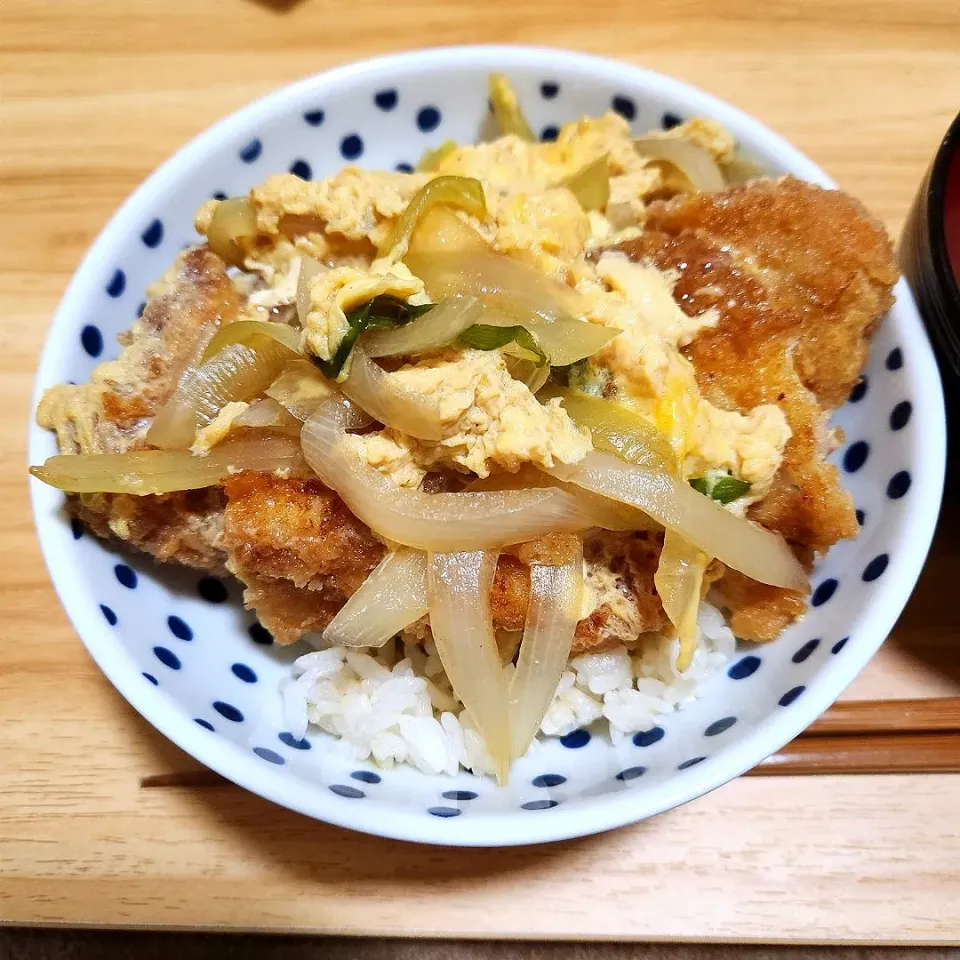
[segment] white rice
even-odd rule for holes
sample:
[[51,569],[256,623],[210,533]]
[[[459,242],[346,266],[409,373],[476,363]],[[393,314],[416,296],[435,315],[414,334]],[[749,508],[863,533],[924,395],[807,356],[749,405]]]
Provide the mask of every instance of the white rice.
[[[404,762],[430,774],[455,774],[461,767],[479,774],[493,773],[493,765],[468,714],[454,697],[432,643],[422,646],[394,641],[374,654],[334,647],[302,655],[293,665],[294,677],[283,685],[284,715],[291,734],[300,739],[311,724],[337,737],[356,760],[371,760],[385,767]],[[678,642],[652,636],[630,653],[624,646],[571,659],[541,726],[541,736],[556,737],[597,721],[605,721],[613,742],[656,725],[659,718],[695,700],[703,684],[727,663],[735,650],[735,638],[718,610],[704,602],[699,615],[700,641],[689,668],[681,674],[676,668]],[[513,663],[504,665],[505,674],[513,674]]]

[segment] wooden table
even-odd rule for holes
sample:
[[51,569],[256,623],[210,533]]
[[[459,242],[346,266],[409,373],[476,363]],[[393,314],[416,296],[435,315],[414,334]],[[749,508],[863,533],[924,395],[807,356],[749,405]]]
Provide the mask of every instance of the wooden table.
[[[3,540],[0,568],[0,917],[14,922],[209,927],[414,935],[906,942],[960,940],[960,776],[744,779],[651,822],[595,838],[534,849],[450,852],[363,837],[315,823],[232,788],[141,790],[140,777],[187,768],[189,760],[142,721],[99,675],[66,620],[43,569],[27,502],[23,447],[34,366],[53,308],[85,249],[122,199],[161,160],[221,115],[287,81],[358,57],[430,44],[505,41],[563,46],[620,57],[677,76],[733,102],[782,132],[897,229],[937,142],[960,104],[960,8],[956,0],[643,0],[610,0],[604,5],[571,0],[453,0],[256,3],[251,0],[4,0],[0,13],[0,465]],[[848,695],[861,697],[960,694],[960,648],[956,644],[957,509],[942,522],[935,554],[895,635]]]

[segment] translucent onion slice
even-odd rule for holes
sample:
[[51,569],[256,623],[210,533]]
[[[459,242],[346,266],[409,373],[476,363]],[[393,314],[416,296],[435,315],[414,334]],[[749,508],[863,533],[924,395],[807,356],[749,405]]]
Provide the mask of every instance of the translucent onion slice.
[[305,425],[301,437],[305,458],[323,482],[337,492],[355,515],[386,540],[423,550],[448,551],[488,549],[525,541],[551,532],[573,532],[597,525],[592,515],[574,496],[555,488],[485,492],[430,493],[400,487],[343,446],[345,430],[359,423],[356,408],[336,397],[323,404]]
[[595,353],[618,335],[620,331],[576,319],[588,306],[582,295],[525,264],[511,258],[490,253],[467,252],[410,255],[406,261],[410,269],[423,280],[430,295],[435,299],[460,295],[478,297],[488,310],[483,319],[484,324],[501,326],[520,325],[532,332],[554,365],[567,365]]
[[474,297],[453,297],[443,301],[422,316],[408,324],[392,329],[375,330],[364,334],[362,339],[363,349],[367,356],[372,358],[423,353],[436,349],[454,341],[464,330],[478,322],[483,317],[484,311],[480,301]]
[[228,265],[239,266],[243,264],[244,254],[237,241],[255,236],[257,232],[257,221],[256,210],[250,197],[234,197],[219,202],[215,208],[211,219],[207,235],[207,242],[210,249]]
[[319,405],[332,396],[335,391],[333,385],[309,360],[296,360],[287,364],[281,374],[265,391],[266,396],[277,401],[299,421],[305,421],[315,412]]
[[702,551],[759,582],[797,590],[806,590],[808,582],[802,567],[782,538],[731,513],[681,480],[665,472],[626,463],[610,453],[592,451],[579,463],[572,465],[558,464],[548,472],[555,477],[642,510],[659,523],[683,537]]
[[230,475],[242,471],[306,473],[305,465],[297,440],[285,436],[229,441],[220,445],[207,455],[198,457],[183,451],[143,451],[121,454],[86,454],[53,456],[41,467],[32,467],[30,473],[42,482],[71,493],[123,493],[139,495],[168,493],[217,485]]
[[311,308],[310,288],[314,278],[329,269],[311,257],[302,256],[298,276],[296,301],[298,318],[301,326],[305,326],[307,316]]
[[524,632],[515,672],[510,685],[511,737],[513,758],[522,757],[529,748],[552,701],[569,656],[580,612],[583,585],[582,544],[576,555],[569,563],[560,566],[530,565],[531,588]]
[[380,647],[406,627],[420,619],[428,612],[427,593],[427,561],[424,552],[402,548],[390,552],[369,575],[357,592],[353,594],[323,632],[323,639],[334,645],[346,647]]
[[256,429],[268,429],[298,437],[302,426],[301,421],[291,414],[285,407],[275,400],[268,398],[254,403],[232,421],[232,426]]
[[652,160],[666,162],[676,169],[689,184],[694,191],[705,192],[719,191],[725,188],[726,182],[722,172],[713,157],[705,150],[687,141],[673,138],[645,137],[634,140],[634,146],[641,155]]
[[410,239],[407,255],[444,252],[483,252],[489,250],[489,245],[481,234],[448,207],[444,206],[435,206],[426,211],[420,219]]
[[292,353],[300,353],[300,332],[284,323],[265,321],[239,320],[220,327],[207,346],[201,358],[201,362],[207,361],[227,346],[239,343],[255,349],[259,344],[260,337],[273,340],[285,347]]
[[560,399],[562,405],[574,422],[589,430],[595,447],[615,454],[625,461],[654,469],[677,473],[676,457],[668,437],[642,416],[617,401],[604,399],[573,389],[548,386],[537,395],[540,400]]
[[502,784],[507,780],[511,758],[511,742],[509,694],[492,625],[490,596],[497,565],[497,553],[489,551],[433,553],[429,558],[428,593],[431,630],[443,667],[457,697],[463,703],[476,726],[494,763],[497,780]]
[[148,443],[164,449],[181,449],[191,446],[197,429],[212,422],[223,407],[230,402],[249,401],[261,394],[277,377],[293,353],[273,339],[265,338],[255,349],[238,343],[226,347],[210,359],[187,372],[171,400],[159,411],[145,437]]
[[534,135],[520,108],[518,96],[508,78],[501,74],[489,74],[489,98],[492,111],[501,135],[514,135],[526,141],[535,142],[537,138]]
[[422,155],[415,168],[417,172],[432,172],[437,169],[444,159],[458,149],[458,145],[456,141],[452,139],[447,139],[441,143],[438,147],[431,149],[427,149]]
[[430,180],[414,195],[401,215],[394,223],[378,248],[378,257],[390,256],[394,260],[402,259],[407,253],[411,237],[420,219],[429,208],[442,204],[456,207],[479,219],[486,218],[486,204],[482,185],[479,180],[462,176],[442,175]]
[[683,671],[689,668],[696,645],[698,629],[697,622],[702,593],[703,578],[709,557],[684,538],[671,529],[666,529],[657,571],[654,578],[654,583],[665,612],[676,630],[680,644],[676,669]]
[[399,386],[390,375],[376,364],[358,344],[353,350],[349,377],[340,384],[342,392],[351,400],[377,421],[415,438],[434,441],[441,440],[444,436],[440,418],[438,401],[429,401],[421,394],[406,390]]
[[563,185],[567,187],[574,195],[584,211],[601,211],[605,209],[610,197],[610,178],[608,162],[608,155],[604,155],[586,165],[566,180]]

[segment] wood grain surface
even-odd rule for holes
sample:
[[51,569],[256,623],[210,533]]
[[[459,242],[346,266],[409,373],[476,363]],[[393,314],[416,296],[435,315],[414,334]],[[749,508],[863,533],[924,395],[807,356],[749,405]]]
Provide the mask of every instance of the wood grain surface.
[[[32,378],[52,310],[85,249],[123,198],[161,160],[221,115],[289,80],[364,56],[433,44],[511,41],[561,46],[619,57],[687,80],[749,111],[793,141],[897,230],[934,148],[960,104],[960,7],[955,0],[607,0],[449,0],[256,3],[251,0],[5,0],[0,6],[0,504],[0,918],[15,922],[259,929],[439,936],[910,942],[960,942],[960,776],[748,778],[647,823],[596,838],[532,849],[451,852],[352,835],[305,819],[229,786],[142,789],[140,780],[196,767],[141,720],[102,679],[67,623],[43,569],[28,506],[23,450]],[[914,598],[889,643],[848,694],[862,698],[960,694],[955,588],[960,570],[956,508],[950,507]]]

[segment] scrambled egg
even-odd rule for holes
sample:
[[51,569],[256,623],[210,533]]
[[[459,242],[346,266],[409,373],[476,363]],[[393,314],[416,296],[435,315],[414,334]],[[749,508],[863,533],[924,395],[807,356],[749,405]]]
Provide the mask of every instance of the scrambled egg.
[[404,367],[389,376],[399,386],[438,411],[444,438],[435,443],[420,441],[388,428],[378,433],[350,436],[347,441],[360,456],[403,486],[417,486],[428,471],[446,467],[487,477],[494,468],[514,472],[528,462],[552,468],[555,462],[575,463],[592,448],[588,435],[572,422],[557,400],[541,405],[523,383],[512,378],[502,355],[497,351],[452,350]]
[[[642,231],[647,202],[666,187],[660,166],[638,152],[628,122],[614,113],[565,125],[553,143],[530,143],[513,136],[450,151],[431,173],[404,174],[347,168],[324,180],[310,182],[291,175],[274,176],[250,193],[257,235],[237,239],[248,269],[258,274],[260,287],[249,297],[247,312],[275,310],[295,302],[301,259],[308,255],[328,267],[311,279],[303,347],[321,360],[330,360],[349,328],[349,311],[383,293],[412,304],[430,303],[422,281],[403,264],[377,258],[377,248],[418,190],[436,174],[478,178],[483,187],[488,211],[485,220],[460,213],[495,251],[523,261],[578,291],[584,305],[581,320],[622,331],[605,348],[580,366],[580,383],[628,404],[669,435],[686,477],[712,470],[725,470],[751,483],[750,501],[763,497],[779,467],[790,430],[777,406],[762,406],[744,414],[715,407],[700,395],[693,368],[680,351],[702,330],[718,323],[715,311],[687,317],[671,296],[675,278],[616,254],[591,255],[594,250]],[[576,463],[592,448],[589,438],[555,401],[542,405],[522,382],[512,377],[501,352],[451,347],[387,374],[440,413],[444,436],[436,442],[417,440],[390,428],[347,438],[357,455],[404,487],[417,487],[427,472],[445,467],[486,477],[493,471],[516,471],[526,464]],[[697,118],[651,136],[687,139],[723,163],[734,157],[734,139],[716,123]],[[604,210],[585,211],[565,184],[572,175],[605,156],[610,174],[610,198]],[[197,215],[197,230],[208,232],[217,203],[211,201]],[[216,442],[223,424],[212,424],[204,443]]]

